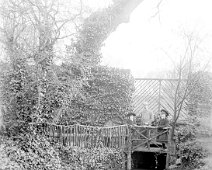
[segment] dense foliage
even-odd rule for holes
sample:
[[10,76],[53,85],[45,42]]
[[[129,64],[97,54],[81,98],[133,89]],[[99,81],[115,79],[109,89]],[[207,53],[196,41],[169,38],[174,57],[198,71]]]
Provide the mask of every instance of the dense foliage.
[[[133,90],[133,79],[129,71],[105,67],[99,65],[101,57],[101,48],[104,41],[113,30],[120,24],[115,21],[120,21],[122,8],[128,1],[116,1],[110,8],[96,12],[84,20],[83,24],[78,30],[78,35],[73,42],[71,46],[67,47],[67,61],[58,67],[53,62],[56,57],[54,47],[61,29],[58,25],[56,15],[59,12],[55,1],[49,6],[40,1],[8,1],[5,5],[4,26],[3,37],[5,41],[6,56],[6,60],[1,63],[1,100],[4,123],[4,131],[3,129],[4,140],[1,145],[2,157],[1,163],[3,170],[10,169],[31,169],[55,170],[80,169],[119,169],[121,165],[122,157],[119,150],[100,147],[94,148],[69,148],[57,147],[48,141],[46,137],[34,133],[35,129],[31,128],[30,123],[35,122],[52,122],[58,124],[72,124],[77,122],[81,123],[102,125],[108,119],[112,118],[117,115],[124,117],[131,109],[130,101]],[[67,21],[75,22],[70,14],[71,19]],[[15,22],[18,26],[13,26]]]
[[31,120],[31,115],[34,111],[34,107],[36,103],[36,91],[31,84],[32,80],[27,69],[26,64],[23,60],[19,59],[18,59],[14,66],[9,66],[8,64],[8,68],[7,71],[3,70],[2,73],[1,77],[2,83],[1,81],[2,89],[2,95],[1,102],[4,107],[2,109],[3,118],[4,124],[7,130],[7,134],[10,135],[18,135],[27,131],[27,124],[32,121]]
[[194,116],[201,117],[205,117],[209,115],[210,115],[212,103],[212,87],[211,89],[212,83],[212,77],[210,73],[208,72],[196,72],[198,73],[193,74],[193,78],[192,83],[189,87],[191,92],[188,98],[188,106],[189,114]]
[[[22,63],[17,64],[18,69],[12,69],[9,71],[4,73],[2,79],[2,104],[4,105],[3,114],[4,124],[7,130],[7,134],[12,135],[19,135],[19,133],[25,133],[28,128],[28,123],[31,123],[36,115],[38,99],[38,95],[37,82],[35,76],[34,65],[31,70],[27,64],[22,62]],[[80,90],[80,86],[79,73],[76,73],[76,66],[61,65],[63,66],[52,66],[54,72],[54,76],[58,77],[54,80],[52,73],[48,74],[47,86],[45,94],[43,98],[42,104],[43,106],[41,111],[42,115],[42,121],[46,122],[57,121],[62,114],[66,113],[70,113],[71,111],[67,109],[71,104],[74,95],[76,97]]]
[[204,151],[200,143],[195,141],[190,141],[180,145],[181,149],[181,154],[183,155],[182,160],[182,167],[185,169],[191,169],[198,168],[204,165],[203,159],[206,155],[206,151]]
[[101,146],[94,148],[90,148],[70,147],[63,147],[59,146],[58,148],[63,167],[67,167],[71,169],[72,170],[111,170],[120,169],[122,166],[123,156],[120,150],[116,149],[101,147]]
[[84,21],[81,27],[78,31],[78,35],[70,46],[67,47],[68,51],[72,53],[73,54],[72,59],[75,62],[77,62],[87,66],[90,65],[92,66],[100,63],[102,57],[101,50],[102,47],[104,42],[109,36],[119,25],[120,24],[124,22],[128,22],[131,13],[142,1],[115,0],[112,0],[113,4],[107,8],[97,11],[93,13],[87,18]]
[[3,166],[1,166],[2,170],[10,169],[31,170],[35,170],[39,169],[44,170],[56,170],[61,169],[61,165],[59,155],[46,139],[44,137],[37,135],[29,134],[24,135],[21,140],[12,140],[9,138],[4,138],[4,139],[1,144],[2,148],[2,152],[5,156],[1,161],[3,162]]
[[1,151],[0,157],[1,170],[8,170],[6,169],[15,170],[35,170],[39,169],[44,170],[110,170],[120,169],[123,165],[123,153],[121,150],[113,148],[105,148],[100,145],[97,147],[93,148],[67,147],[56,144],[52,146],[44,137],[37,135],[36,136],[31,134],[30,137],[27,133],[25,140],[17,140],[15,141],[8,138],[4,138],[1,142],[0,152]]
[[[0,166],[1,164],[0,170],[22,170],[21,166],[14,160],[11,160],[8,156],[6,152],[6,148],[5,150],[6,147],[5,142],[3,138],[1,138],[0,147]],[[8,139],[8,143],[10,143],[13,141],[9,141]]]
[[177,146],[178,155],[181,159],[181,161],[182,163],[180,168],[183,169],[189,169],[187,170],[198,168],[204,165],[203,159],[206,155],[207,152],[205,151],[201,145],[196,139],[196,135],[197,131],[195,126],[187,125],[185,126],[180,126],[176,129],[177,137],[176,141],[178,148]]
[[76,121],[82,124],[102,125],[109,119],[113,118],[115,116],[125,117],[125,115],[131,111],[131,101],[132,93],[134,88],[133,83],[133,78],[128,70],[123,70],[99,66],[92,68],[91,72],[92,78],[91,76],[87,83],[83,85],[82,92],[83,98],[74,98],[70,107],[71,112],[63,116],[62,121],[67,121],[67,118],[69,123]]
[[[92,77],[84,82],[80,81],[83,76],[81,70],[74,65],[70,64],[64,64],[61,66],[54,66],[55,73],[57,77],[57,81],[51,81],[51,76],[49,76],[48,85],[43,102],[44,107],[42,109],[42,121],[64,124],[83,123],[92,124],[96,123],[101,125],[106,121],[117,115],[123,117],[131,111],[131,100],[133,89],[133,78],[128,70],[115,69],[101,66],[92,68]],[[33,115],[36,111],[36,108],[38,93],[36,86],[36,82],[33,78],[33,73],[31,70],[25,69],[24,75],[24,79],[22,79],[19,71],[13,71],[4,75],[3,89],[5,110],[4,119],[6,127],[10,127],[7,130],[16,135],[27,130],[27,124],[33,121]]]

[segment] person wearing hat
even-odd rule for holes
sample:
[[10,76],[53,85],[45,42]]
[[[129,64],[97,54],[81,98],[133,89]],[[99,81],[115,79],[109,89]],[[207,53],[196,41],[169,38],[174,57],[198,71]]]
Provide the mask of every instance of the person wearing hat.
[[131,112],[127,114],[128,120],[128,124],[134,124],[135,122],[135,120],[136,114],[132,112]]
[[165,127],[169,125],[169,119],[168,121],[169,112],[164,109],[161,110],[160,119],[158,123],[158,126],[161,127]]
[[[166,131],[166,129],[163,129],[168,126],[169,126],[169,119],[168,121],[169,112],[167,110],[163,109],[162,108],[160,115],[160,119],[158,123],[158,134],[160,134]],[[162,143],[162,145],[165,149],[165,143],[169,142],[168,141],[168,137],[167,133],[165,133],[163,134],[158,136],[157,141]]]

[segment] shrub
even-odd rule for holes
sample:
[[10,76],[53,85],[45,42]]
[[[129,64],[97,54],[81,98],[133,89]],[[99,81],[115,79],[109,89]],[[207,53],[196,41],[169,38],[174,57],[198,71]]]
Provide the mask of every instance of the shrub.
[[96,125],[101,126],[108,120],[118,116],[125,117],[127,113],[132,112],[132,105],[131,107],[132,96],[134,89],[134,80],[129,70],[119,69],[108,67],[99,66],[91,68],[91,77],[87,81],[87,83],[84,83],[82,87],[82,97],[78,96],[74,97],[69,107],[70,107],[66,114],[64,113],[59,124],[65,124],[66,121],[71,124],[73,121],[77,122],[81,124]]
[[26,134],[26,136],[21,139],[19,139],[15,141],[9,140],[5,142],[5,145],[4,149],[10,161],[14,162],[24,169],[25,170],[38,170],[36,169],[43,170],[56,170],[61,169],[61,165],[59,156],[58,154],[50,144],[44,137],[36,135],[32,135]]
[[204,165],[203,159],[206,155],[206,152],[202,147],[199,142],[193,141],[190,141],[180,144],[182,159],[182,167],[185,169],[191,169],[198,168]]
[[0,146],[0,166],[1,164],[0,170],[23,170],[23,169],[17,162],[10,160],[10,159],[7,154],[5,150],[5,144],[3,144],[3,141]]
[[178,147],[178,151],[180,155],[182,161],[181,169],[189,169],[187,170],[198,168],[204,165],[203,159],[206,155],[206,151],[203,148],[200,143],[196,141],[196,129],[194,126],[186,125],[188,126],[184,126],[178,127],[177,131],[178,135],[177,141]]
[[63,168],[67,167],[71,170],[101,170],[120,169],[122,165],[122,156],[120,151],[116,149],[102,147],[90,148],[70,147],[63,147],[59,146],[58,148],[62,162]]

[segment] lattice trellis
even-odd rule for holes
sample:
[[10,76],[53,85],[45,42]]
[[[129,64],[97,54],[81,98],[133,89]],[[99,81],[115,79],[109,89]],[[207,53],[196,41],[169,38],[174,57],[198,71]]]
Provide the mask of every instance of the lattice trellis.
[[[175,92],[177,87],[178,81],[177,79],[135,79],[135,91],[133,95],[133,105],[134,111],[137,115],[141,113],[142,111],[142,104],[144,103],[148,103],[148,109],[155,114],[159,113],[161,109],[166,109],[172,115],[173,115],[174,107],[174,100]],[[181,111],[182,113],[180,119],[185,119],[187,114],[186,105],[184,101],[183,107]],[[184,83],[180,83],[182,84],[181,87]]]

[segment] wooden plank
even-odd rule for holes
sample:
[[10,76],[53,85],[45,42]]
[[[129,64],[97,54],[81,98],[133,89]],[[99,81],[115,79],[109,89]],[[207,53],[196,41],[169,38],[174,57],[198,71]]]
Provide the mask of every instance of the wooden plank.
[[60,125],[59,128],[59,140],[60,144],[64,145],[63,144],[63,126]]
[[87,145],[87,127],[84,127],[84,140],[83,138],[84,142],[84,147],[88,146]]
[[74,125],[74,129],[72,130],[74,130],[73,137],[74,141],[73,139],[73,146],[76,146],[76,125]]
[[[179,79],[167,79],[153,78],[135,78],[135,81],[140,80],[155,80],[160,81],[158,80],[171,81],[179,81]],[[181,79],[181,81],[187,81],[187,79]]]
[[78,146],[81,147],[81,143],[82,133],[82,127],[80,125],[78,128],[79,132],[78,130],[79,140],[78,143],[79,141]]
[[148,148],[140,146],[140,147],[137,148],[132,151],[143,152],[149,152],[162,153],[166,153],[169,151],[167,149],[152,147]]
[[80,126],[76,125],[76,146],[79,146],[79,127]]
[[122,147],[121,140],[121,127],[119,127],[118,130],[118,137],[119,135],[118,140],[118,147],[121,148]]
[[168,148],[167,146],[168,150],[166,157],[166,169],[168,169],[169,165],[170,156],[171,142],[171,130],[170,128],[168,135]]
[[69,127],[68,130],[68,146],[71,146],[71,127]]

